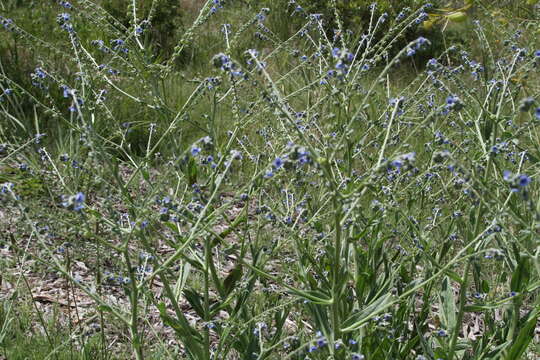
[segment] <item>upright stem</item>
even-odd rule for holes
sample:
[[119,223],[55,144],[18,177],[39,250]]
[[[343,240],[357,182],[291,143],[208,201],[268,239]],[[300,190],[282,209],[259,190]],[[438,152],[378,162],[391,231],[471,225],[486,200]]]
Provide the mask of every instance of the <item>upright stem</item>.
[[468,275],[471,262],[468,260],[465,270],[464,278],[461,284],[460,293],[460,298],[459,311],[457,316],[455,328],[454,328],[450,344],[450,348],[448,358],[450,360],[454,358],[455,349],[462,321],[463,321],[464,311],[466,300],[466,295],[468,283]]
[[205,325],[204,336],[204,343],[205,359],[208,360],[210,359],[210,328],[209,324],[210,320],[210,315],[209,292],[209,265],[212,260],[211,247],[211,237],[207,236],[205,240],[205,257],[204,286],[205,290],[204,295],[204,319]]
[[127,267],[129,269],[130,283],[130,293],[129,295],[131,306],[130,332],[132,343],[135,353],[136,360],[144,360],[144,358],[141,341],[138,330],[138,291],[136,282],[136,278],[131,263],[128,251],[127,242],[124,251],[124,256]]
[[332,290],[332,315],[333,337],[331,344],[331,352],[334,348],[334,341],[340,338],[340,329],[341,325],[340,312],[340,304],[339,300],[341,296],[341,283],[340,285],[341,261],[342,235],[341,226],[342,208],[338,200],[337,189],[335,189],[333,202],[334,210],[335,233],[334,244],[334,262],[333,267]]

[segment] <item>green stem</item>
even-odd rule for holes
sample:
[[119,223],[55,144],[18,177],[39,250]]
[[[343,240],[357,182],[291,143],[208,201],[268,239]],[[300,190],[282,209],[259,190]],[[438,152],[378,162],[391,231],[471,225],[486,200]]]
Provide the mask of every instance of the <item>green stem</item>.
[[450,348],[448,358],[450,360],[452,360],[454,357],[456,345],[460,329],[463,319],[466,300],[466,295],[468,282],[468,278],[469,270],[471,262],[468,260],[465,270],[464,278],[461,284],[460,293],[460,299],[459,310],[456,321],[455,328],[454,328],[450,344]]
[[136,278],[130,259],[128,250],[127,243],[126,244],[124,252],[124,257],[126,265],[129,270],[130,284],[130,292],[129,297],[131,305],[131,318],[129,323],[131,340],[135,352],[135,356],[137,360],[144,360],[144,356],[142,348],[141,339],[138,330],[138,290],[136,282]]
[[212,260],[211,247],[211,239],[213,239],[209,236],[205,238],[205,260],[204,283],[204,319],[205,325],[204,336],[204,343],[205,359],[208,360],[210,359],[210,329],[209,325],[210,317],[209,287],[209,265]]
[[337,190],[335,191],[333,204],[334,208],[335,234],[334,245],[335,249],[334,256],[333,272],[332,287],[332,314],[333,336],[330,348],[332,352],[334,348],[334,341],[339,339],[341,331],[340,332],[341,325],[339,308],[340,304],[339,300],[341,296],[340,274],[341,272],[341,249],[342,245],[341,216],[342,208],[338,200]]

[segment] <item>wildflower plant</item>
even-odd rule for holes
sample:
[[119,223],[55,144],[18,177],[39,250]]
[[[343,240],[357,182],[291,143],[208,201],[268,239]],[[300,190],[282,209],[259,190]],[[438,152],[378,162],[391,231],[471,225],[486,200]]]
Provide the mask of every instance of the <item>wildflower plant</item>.
[[[107,357],[109,347],[132,352],[134,358],[238,359],[283,359],[468,358],[483,357],[517,359],[530,352],[539,311],[538,180],[538,84],[520,79],[538,78],[538,57],[523,37],[512,34],[498,47],[491,43],[481,22],[469,25],[481,45],[475,52],[451,45],[397,86],[400,70],[432,45],[424,35],[396,49],[397,39],[426,21],[429,4],[401,11],[394,19],[370,6],[370,22],[356,31],[345,29],[335,1],[329,1],[334,15],[310,14],[293,1],[286,12],[301,24],[288,38],[267,23],[274,9],[264,8],[238,16],[241,5],[222,0],[204,1],[192,23],[165,57],[156,56],[151,36],[153,17],[163,2],[154,0],[149,8],[128,1],[122,23],[96,1],[58,1],[53,21],[58,37],[48,41],[26,31],[16,18],[0,18],[9,41],[30,45],[43,54],[21,81],[8,72],[0,71],[0,111],[5,120],[0,129],[0,169],[15,167],[46,185],[48,195],[17,195],[18,179],[7,172],[0,179],[0,199],[8,216],[19,219],[15,233],[34,242],[4,241],[11,251],[32,260],[67,283],[67,327],[73,340],[59,345],[49,338],[50,356],[57,348],[84,349],[97,340],[101,357]],[[193,60],[206,66],[182,67],[179,60],[198,47],[212,49]],[[205,44],[203,26],[214,29],[217,36]],[[0,333],[0,347],[8,349],[3,336],[10,328],[6,321]],[[78,299],[85,298],[92,311],[82,313]],[[92,331],[83,328],[84,321],[93,322]],[[84,279],[76,275],[86,267]]]

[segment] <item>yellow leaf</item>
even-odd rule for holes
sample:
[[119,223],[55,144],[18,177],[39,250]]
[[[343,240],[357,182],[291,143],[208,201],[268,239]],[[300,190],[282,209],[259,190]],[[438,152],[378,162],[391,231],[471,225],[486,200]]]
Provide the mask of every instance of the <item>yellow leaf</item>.
[[427,20],[423,22],[423,26],[424,30],[430,30],[433,26],[435,24],[435,20]]
[[462,22],[466,20],[467,19],[467,15],[466,13],[461,11],[458,11],[447,15],[447,17],[450,21],[457,22]]

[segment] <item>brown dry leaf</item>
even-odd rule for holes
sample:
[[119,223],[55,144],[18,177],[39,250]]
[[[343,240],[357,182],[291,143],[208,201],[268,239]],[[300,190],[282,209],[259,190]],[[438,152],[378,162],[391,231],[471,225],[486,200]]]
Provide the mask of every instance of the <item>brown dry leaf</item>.
[[68,301],[62,299],[56,298],[48,294],[42,293],[33,296],[33,299],[40,302],[49,303],[54,303],[58,304],[62,306],[69,306],[73,308],[77,307],[94,305],[94,301],[78,302],[80,301],[74,302],[66,302]]

